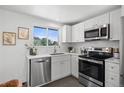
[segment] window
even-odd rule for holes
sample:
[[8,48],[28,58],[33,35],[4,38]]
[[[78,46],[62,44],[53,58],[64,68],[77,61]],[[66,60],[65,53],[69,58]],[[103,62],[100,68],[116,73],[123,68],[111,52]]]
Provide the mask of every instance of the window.
[[35,25],[33,32],[34,45],[37,46],[49,46],[58,45],[59,39],[59,31],[56,29],[49,28],[37,27]]
[[46,46],[47,44],[46,30],[46,28],[38,27],[34,27],[33,35],[34,43],[35,46],[41,46],[39,45],[43,46]]
[[58,45],[58,40],[59,36],[58,38],[59,35],[58,30],[54,29],[49,29],[48,27],[48,44],[49,46],[54,45]]

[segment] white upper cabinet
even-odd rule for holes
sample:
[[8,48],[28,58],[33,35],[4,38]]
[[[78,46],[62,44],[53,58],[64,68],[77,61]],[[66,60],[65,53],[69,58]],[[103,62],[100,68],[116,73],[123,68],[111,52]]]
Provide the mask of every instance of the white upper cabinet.
[[109,17],[110,19],[110,17],[109,13],[106,13],[97,17],[96,18],[98,26],[106,24],[109,24],[110,22]]
[[121,16],[124,16],[124,5],[122,5],[121,8]]
[[62,28],[62,42],[71,42],[72,32],[72,27],[68,25],[64,25]]
[[79,23],[77,24],[72,26],[72,42],[84,42],[84,23],[82,22],[83,23]]
[[110,12],[110,40],[120,40],[121,24],[121,9],[117,9],[115,10]]
[[93,17],[92,19],[86,20],[84,23],[84,30],[86,30],[97,26],[97,24],[96,26],[97,22]]
[[92,18],[84,22],[84,28],[85,30],[93,28],[99,27],[100,25],[109,24],[109,13],[105,13],[105,14]]
[[62,42],[82,42],[86,41],[84,39],[84,31],[89,29],[98,27],[105,24],[110,24],[110,40],[120,40],[121,24],[121,9],[117,9],[108,13],[102,14],[104,15],[97,16],[88,20],[85,21],[72,26],[67,25],[63,26],[62,31]]

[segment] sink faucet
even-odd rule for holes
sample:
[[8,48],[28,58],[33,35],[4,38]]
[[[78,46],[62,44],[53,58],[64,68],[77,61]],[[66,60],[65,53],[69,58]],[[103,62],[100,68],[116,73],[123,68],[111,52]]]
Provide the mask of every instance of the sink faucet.
[[54,52],[52,53],[56,54],[57,50],[55,45],[54,47]]

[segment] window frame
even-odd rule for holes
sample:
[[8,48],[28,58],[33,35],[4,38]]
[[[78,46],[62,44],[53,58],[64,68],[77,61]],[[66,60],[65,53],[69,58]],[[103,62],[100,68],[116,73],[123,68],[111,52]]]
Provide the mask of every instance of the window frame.
[[[34,27],[41,28],[47,29],[46,30],[46,34],[47,42],[46,46],[39,45],[39,46],[38,45],[34,45],[34,37],[32,33],[32,36],[33,42],[32,42],[35,47],[49,47],[58,46],[60,45],[60,29],[58,28],[53,27],[49,27],[37,26],[33,26],[33,28],[34,30]],[[53,45],[49,46],[48,43],[48,29],[52,29],[58,31],[58,45]],[[33,30],[32,31],[33,34]]]

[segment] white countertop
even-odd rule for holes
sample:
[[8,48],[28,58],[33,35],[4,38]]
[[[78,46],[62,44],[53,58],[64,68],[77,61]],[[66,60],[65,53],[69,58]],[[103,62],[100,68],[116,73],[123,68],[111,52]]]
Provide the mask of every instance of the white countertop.
[[52,57],[65,55],[82,55],[78,53],[68,53],[66,52],[63,54],[54,55],[46,54],[34,55],[35,56],[31,55],[27,55],[27,57],[26,55],[27,59],[31,59],[43,57]]
[[120,59],[119,59],[112,57],[113,58],[109,58],[104,61],[115,63],[120,63]]
[[43,57],[51,57],[51,55],[49,54],[44,54],[42,55],[27,55],[26,57],[29,59],[31,59]]
[[76,55],[82,55],[79,53],[66,53],[64,54]]

